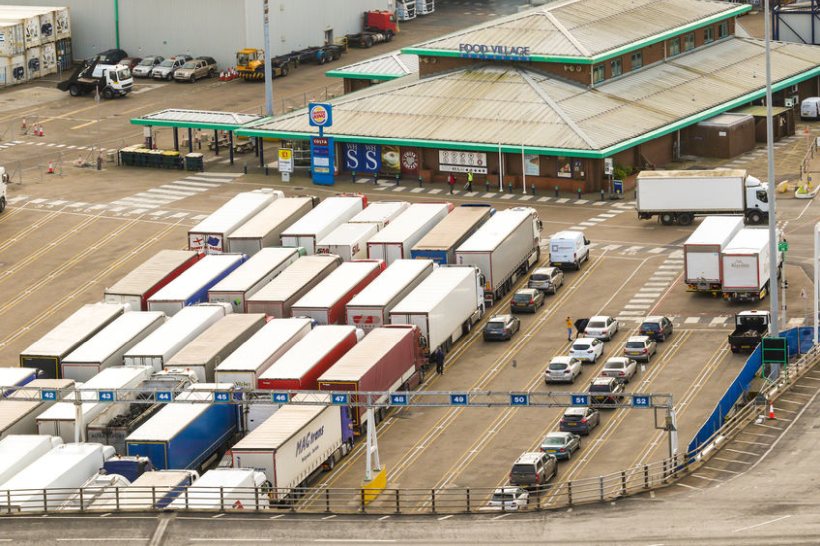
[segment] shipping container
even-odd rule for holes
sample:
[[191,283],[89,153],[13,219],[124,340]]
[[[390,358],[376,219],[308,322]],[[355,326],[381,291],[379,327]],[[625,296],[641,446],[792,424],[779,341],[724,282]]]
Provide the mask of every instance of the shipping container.
[[307,256],[301,258],[291,265],[277,277],[245,301],[248,313],[264,313],[275,318],[290,318],[293,304],[316,286],[343,262],[339,256]]
[[123,365],[123,358],[125,353],[162,325],[166,319],[165,313],[148,311],[125,313],[63,359],[62,364],[62,377],[79,381],[87,381],[106,368]]
[[28,80],[28,72],[26,68],[25,54],[20,54],[12,57],[0,57],[0,86],[9,86],[23,83]]
[[26,435],[7,435],[0,442],[0,483],[5,483],[30,464],[54,448],[63,444],[62,438],[44,435]]
[[188,231],[188,249],[211,254],[218,254],[226,251],[225,246],[227,237],[238,228],[276,199],[285,195],[281,192],[265,189],[239,193]]
[[495,209],[488,205],[467,204],[457,207],[440,222],[428,232],[424,236],[411,250],[411,257],[415,259],[419,258],[430,259],[441,265],[455,263],[455,250],[462,244],[485,222],[495,213]]
[[65,7],[56,7],[55,10],[55,36],[58,40],[72,37],[71,36],[71,26],[69,8]]
[[317,326],[281,357],[259,377],[258,384],[259,389],[278,390],[317,390],[317,379],[362,338],[363,332],[351,326]]
[[346,222],[367,206],[367,198],[363,195],[352,195],[350,196],[336,196],[327,198],[297,221],[285,229],[281,235],[282,245],[288,247],[304,247],[308,255],[316,254],[316,243],[338,226]]
[[13,6],[8,5],[4,6],[0,6],[0,18],[18,20],[22,23],[24,36],[25,47],[28,48],[39,46],[42,42],[39,14],[39,10],[30,6]]
[[366,333],[375,328],[389,324],[389,313],[391,309],[421,283],[434,269],[434,263],[430,260],[397,260],[360,292],[350,300],[346,306],[346,323],[362,329]]
[[[769,230],[765,228],[744,228],[738,232],[726,246],[721,255],[723,272],[722,290],[724,299],[731,301],[745,301],[752,302],[764,299],[768,293],[771,279],[770,264]],[[776,273],[779,279],[782,262],[782,254],[778,252],[777,260],[778,269]]]
[[350,223],[364,223],[375,224],[378,230],[381,230],[402,213],[410,206],[410,202],[400,201],[380,201],[371,203],[363,210],[349,220]]
[[4,14],[0,11],[0,57],[11,57],[25,53],[24,27],[22,19],[5,19]]
[[367,241],[377,233],[377,225],[370,223],[345,223],[336,228],[317,243],[316,255],[338,255],[345,261],[367,258]]
[[41,58],[42,62],[41,75],[44,76],[57,73],[57,57],[55,43],[52,42],[42,45],[42,54]]
[[43,75],[42,70],[42,46],[36,46],[32,47],[27,47],[27,48],[24,54],[26,66],[27,75],[29,79],[34,79],[39,78]]
[[722,275],[721,252],[732,239],[744,226],[743,217],[731,216],[711,216],[705,218],[700,225],[684,243],[684,281],[687,285],[689,291],[712,292],[716,294],[722,288]]
[[89,506],[89,510],[113,510],[118,508],[128,510],[145,510],[165,508],[200,476],[196,471],[186,470],[163,470],[145,472],[127,486],[119,490],[118,498],[113,499],[107,498],[97,499]]
[[193,340],[165,363],[166,369],[177,368],[189,369],[195,372],[200,383],[213,382],[215,368],[241,345],[265,325],[265,314],[256,313],[248,314],[230,314],[219,320]]
[[42,370],[46,378],[56,379],[61,378],[61,362],[66,356],[122,315],[125,307],[120,304],[95,303],[97,304],[86,304],[63,321],[44,336],[20,353],[20,366]]
[[177,497],[170,505],[170,509],[181,510],[193,509],[221,511],[232,509],[262,510],[269,507],[269,501],[264,493],[265,477],[264,473],[252,468],[217,468],[208,471],[189,488],[186,493]]
[[108,303],[122,303],[131,305],[131,310],[148,310],[148,298],[177,277],[204,256],[193,251],[165,249],[159,252],[138,266],[111,287],[105,289],[104,301]]
[[148,299],[148,308],[152,311],[161,311],[171,316],[186,306],[207,301],[208,291],[242,264],[246,259],[244,255],[230,254],[222,255],[208,255],[186,270],[157,292]]
[[246,312],[246,299],[254,294],[280,274],[291,264],[304,255],[303,249],[299,248],[265,248],[261,250],[209,290],[208,297],[211,303],[226,303],[232,306],[233,311],[237,313]]
[[29,368],[10,367],[6,368],[0,368],[0,395],[4,398],[15,391],[15,389],[5,387],[17,387],[25,385],[36,379],[43,372]]
[[266,207],[230,234],[227,240],[227,252],[241,253],[251,256],[263,248],[282,246],[281,235],[285,228],[291,225],[313,208],[318,201],[315,197],[291,197],[276,199]]
[[[18,391],[9,395],[0,405],[0,438],[13,434],[37,434],[37,427],[36,418],[55,402],[49,401],[43,401],[39,392],[35,391]],[[37,379],[27,384],[27,386],[55,390],[62,394],[74,386],[74,380],[56,379]]]
[[291,311],[294,317],[308,317],[320,324],[344,324],[346,319],[345,312],[345,307],[350,300],[376,278],[385,268],[384,262],[380,260],[360,260],[362,261],[345,262],[301,298],[293,304]]
[[437,224],[444,219],[453,208],[452,203],[414,203],[386,227],[380,231],[367,242],[367,251],[369,259],[382,259],[389,265],[396,259],[411,258],[411,248],[417,243]]
[[312,322],[308,319],[273,319],[229,356],[216,368],[215,376],[218,383],[232,383],[238,388],[255,391],[258,387],[258,377],[277,360],[310,332],[312,328]]

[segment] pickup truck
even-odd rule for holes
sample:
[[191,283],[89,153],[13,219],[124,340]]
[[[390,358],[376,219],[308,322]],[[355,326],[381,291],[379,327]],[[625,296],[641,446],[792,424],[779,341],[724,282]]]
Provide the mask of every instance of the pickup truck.
[[216,74],[216,63],[214,59],[210,57],[197,57],[196,59],[190,60],[174,71],[173,75],[174,81],[187,81],[193,83],[197,80],[203,78],[213,78]]
[[732,353],[748,352],[752,352],[766,335],[768,335],[770,327],[770,315],[769,311],[752,310],[748,311],[743,311],[735,315],[735,330],[727,337]]

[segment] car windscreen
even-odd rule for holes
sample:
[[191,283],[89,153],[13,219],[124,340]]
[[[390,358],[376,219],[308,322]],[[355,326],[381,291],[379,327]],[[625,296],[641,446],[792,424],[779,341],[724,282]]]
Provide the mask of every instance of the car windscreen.
[[144,59],[137,65],[140,66],[152,66],[154,63],[153,59]]
[[515,294],[513,298],[513,302],[514,301],[517,303],[529,303],[532,298],[530,294]]
[[499,330],[504,328],[505,324],[503,321],[489,321],[486,326],[488,329],[495,330]]
[[585,416],[581,414],[577,414],[565,413],[563,417],[565,421],[581,421],[584,417]]
[[572,346],[572,350],[579,351],[585,351],[589,349],[590,349],[590,345],[588,344],[573,344]]
[[174,64],[174,60],[170,59],[169,59],[162,61],[159,66],[162,67],[172,67]]
[[587,326],[587,328],[605,328],[606,326],[605,322],[601,321],[590,321]]
[[626,348],[635,349],[642,349],[646,347],[644,343],[639,341],[637,342],[627,342],[626,344]]
[[531,275],[531,280],[540,281],[545,281],[549,280],[549,275],[543,274],[535,274]]
[[563,438],[553,437],[549,438],[545,438],[541,445],[545,445],[556,446],[561,446],[565,443]]
[[196,63],[192,62],[187,62],[180,68],[187,69],[193,69],[196,67]]
[[569,366],[565,363],[550,363],[549,366],[549,370],[560,371],[565,369]]
[[606,384],[597,384],[590,386],[589,392],[603,392],[607,393],[611,392],[610,386],[607,382]]
[[658,331],[660,328],[658,323],[657,323],[646,322],[641,325],[641,330],[644,331]]
[[606,363],[604,368],[607,369],[623,369],[625,365],[621,362],[608,362],[610,363]]
[[492,501],[499,502],[511,502],[515,500],[514,494],[508,493],[494,493],[492,497]]
[[517,475],[531,475],[535,473],[534,465],[530,464],[514,464],[511,473]]

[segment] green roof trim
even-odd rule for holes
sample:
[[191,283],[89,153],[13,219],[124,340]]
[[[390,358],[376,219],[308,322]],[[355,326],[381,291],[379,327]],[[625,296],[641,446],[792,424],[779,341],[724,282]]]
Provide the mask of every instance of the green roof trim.
[[371,80],[388,81],[396,79],[408,75],[404,73],[400,74],[366,73],[346,72],[342,69],[338,69],[336,70],[332,70],[325,72],[325,76],[329,77],[351,79]]
[[212,130],[222,130],[235,131],[244,126],[241,124],[229,124],[211,123],[191,122],[167,120],[156,120],[141,118],[131,118],[130,124],[142,126],[162,127],[186,128]]

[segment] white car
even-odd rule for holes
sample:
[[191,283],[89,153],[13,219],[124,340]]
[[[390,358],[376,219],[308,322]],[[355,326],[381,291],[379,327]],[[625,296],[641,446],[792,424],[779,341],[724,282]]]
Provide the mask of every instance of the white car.
[[569,356],[576,358],[581,361],[595,363],[600,356],[602,356],[604,343],[598,339],[587,337],[576,339],[571,346]]
[[617,319],[609,316],[594,316],[589,319],[584,332],[585,337],[599,339],[605,341],[610,341],[618,331],[619,327],[619,323]]
[[558,356],[551,360],[545,373],[545,384],[563,382],[574,383],[575,379],[581,374],[582,368],[581,361],[576,358],[569,356]]
[[521,487],[507,486],[495,489],[486,509],[489,510],[495,510],[514,511],[526,509],[529,501],[529,492]]
[[602,376],[613,377],[624,383],[629,383],[636,373],[637,371],[637,362],[633,359],[625,357],[612,357],[607,360],[603,367],[601,374]]

